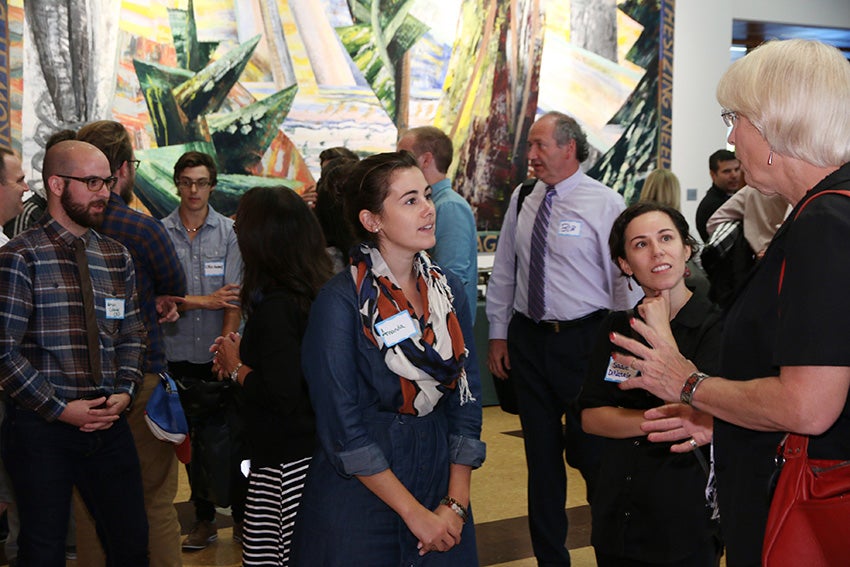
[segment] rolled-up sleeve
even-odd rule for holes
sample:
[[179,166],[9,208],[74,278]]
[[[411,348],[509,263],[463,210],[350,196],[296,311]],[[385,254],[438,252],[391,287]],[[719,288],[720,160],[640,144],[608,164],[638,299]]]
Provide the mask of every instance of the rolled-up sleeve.
[[481,404],[482,390],[472,324],[462,283],[457,277],[449,274],[448,279],[453,291],[455,308],[462,330],[468,354],[465,364],[467,379],[473,399],[461,404],[460,388],[455,388],[448,400],[449,432],[449,458],[451,463],[465,465],[477,468],[483,464],[486,456],[486,444],[480,440],[482,421],[482,408]]

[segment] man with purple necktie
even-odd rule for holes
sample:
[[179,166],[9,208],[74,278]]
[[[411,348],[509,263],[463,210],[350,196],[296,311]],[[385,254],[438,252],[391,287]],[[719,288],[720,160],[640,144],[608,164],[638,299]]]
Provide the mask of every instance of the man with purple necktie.
[[561,112],[549,112],[537,120],[528,133],[528,158],[538,181],[519,207],[521,188],[514,191],[504,220],[487,293],[487,315],[490,327],[488,366],[496,378],[506,379],[509,372],[516,388],[528,469],[529,524],[534,551],[539,566],[570,565],[570,558],[566,546],[566,470],[564,460],[580,471],[588,486],[588,500],[592,497],[599,460],[599,438],[583,433],[576,401],[585,373],[588,354],[595,341],[598,326],[609,309],[629,309],[640,296],[639,286],[632,292],[609,256],[607,240],[614,220],[625,207],[622,196],[581,172],[580,163],[589,156],[586,136],[576,121]]

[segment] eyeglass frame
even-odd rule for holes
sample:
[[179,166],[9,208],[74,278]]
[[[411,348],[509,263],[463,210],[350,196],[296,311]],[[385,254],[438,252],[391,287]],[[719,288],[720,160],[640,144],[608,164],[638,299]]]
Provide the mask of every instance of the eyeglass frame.
[[134,170],[136,170],[138,169],[140,165],[142,160],[136,159],[135,159],[126,160],[134,165]]
[[[97,176],[91,176],[81,177],[59,174],[53,174],[57,177],[77,181],[82,183],[86,186],[87,190],[93,193],[99,192],[105,185],[110,192],[114,188],[118,180],[117,176],[111,176],[106,178],[102,178]],[[92,188],[92,184],[96,181],[100,182],[96,188]]]
[[734,127],[738,119],[737,111],[732,110],[723,108],[720,115],[725,125],[729,128]]
[[191,190],[192,186],[197,186],[199,190],[205,190],[210,188],[214,186],[210,179],[197,179],[199,180],[184,179],[180,179],[175,181],[175,185],[180,189]]

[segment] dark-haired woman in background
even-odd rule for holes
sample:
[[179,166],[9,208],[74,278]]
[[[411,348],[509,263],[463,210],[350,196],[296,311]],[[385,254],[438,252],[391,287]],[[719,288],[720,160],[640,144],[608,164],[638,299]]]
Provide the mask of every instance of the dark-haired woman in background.
[[216,339],[213,348],[220,371],[242,387],[245,402],[243,410],[251,462],[243,534],[243,563],[247,566],[288,564],[293,524],[299,505],[306,471],[315,446],[315,420],[300,365],[301,344],[311,304],[319,289],[332,274],[321,230],[313,214],[297,194],[287,188],[253,188],[241,198],[234,225],[244,265],[241,294],[241,301],[247,320],[242,337],[235,333]]
[[320,446],[312,459],[296,531],[295,564],[302,566],[385,565],[478,566],[477,551],[469,502],[471,471],[483,462],[486,448],[480,440],[481,418],[480,391],[472,328],[462,284],[456,277],[444,274],[423,251],[434,246],[435,212],[427,182],[410,153],[402,152],[374,155],[356,164],[344,189],[345,214],[362,244],[354,250],[351,267],[336,276],[324,287],[314,303],[304,341],[302,362],[315,409]]
[[[646,295],[633,311],[612,312],[601,326],[598,343],[591,354],[588,374],[579,400],[584,431],[606,438],[596,490],[591,500],[593,544],[599,567],[646,567],[650,566],[711,567],[718,565],[722,549],[718,537],[718,525],[706,503],[710,434],[678,444],[649,442],[641,428],[645,410],[665,404],[662,400],[642,390],[621,391],[617,384],[635,373],[611,359],[610,331],[629,333],[629,319],[636,316],[653,323],[662,319],[682,353],[703,368],[716,371],[721,338],[719,311],[701,292],[692,292],[685,284],[686,263],[697,246],[682,215],[676,209],[653,202],[643,202],[625,209],[614,222],[608,242],[611,256],[624,275],[637,281]],[[703,414],[702,419],[711,422],[711,416]]]

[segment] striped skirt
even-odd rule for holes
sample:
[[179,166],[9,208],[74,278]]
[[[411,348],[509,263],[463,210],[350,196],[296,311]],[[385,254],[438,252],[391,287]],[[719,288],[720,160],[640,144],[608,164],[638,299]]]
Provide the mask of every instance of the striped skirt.
[[272,467],[264,467],[250,472],[243,528],[243,566],[287,566],[289,559],[295,519],[302,495],[306,474],[311,458],[309,457],[301,460]]

